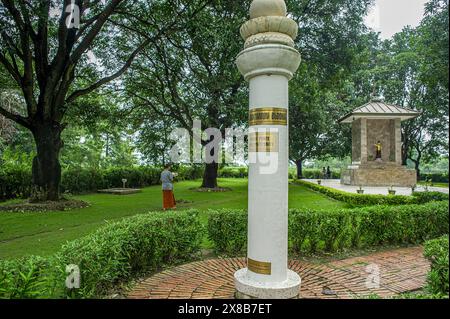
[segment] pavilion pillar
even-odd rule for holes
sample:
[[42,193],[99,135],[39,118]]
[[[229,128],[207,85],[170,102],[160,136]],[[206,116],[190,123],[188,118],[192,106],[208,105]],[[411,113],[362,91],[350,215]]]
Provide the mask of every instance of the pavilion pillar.
[[237,56],[237,66],[249,83],[250,91],[249,105],[250,111],[249,150],[248,249],[248,267],[235,272],[236,297],[243,298],[275,299],[282,298],[296,298],[299,293],[301,279],[295,272],[288,270],[288,99],[288,83],[300,64],[300,55],[294,47],[294,40],[297,36],[298,26],[294,20],[287,18],[286,6],[283,0],[253,0],[250,10],[250,20],[241,27],[241,35],[246,41],[244,50]]
[[395,119],[395,158],[396,164],[401,165],[402,165],[402,144],[401,125],[401,119],[399,118],[397,119]]
[[361,163],[364,164],[368,162],[368,154],[367,135],[367,118],[361,118]]

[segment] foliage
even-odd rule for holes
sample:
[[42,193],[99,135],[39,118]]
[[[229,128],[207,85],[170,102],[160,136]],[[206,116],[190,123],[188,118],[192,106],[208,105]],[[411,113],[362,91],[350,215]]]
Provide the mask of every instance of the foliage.
[[214,242],[214,250],[219,253],[233,256],[245,250],[247,239],[247,214],[241,210],[229,210],[224,209],[220,210],[214,210],[208,211],[208,224],[207,228],[208,232],[208,238]]
[[29,257],[25,257],[14,260],[0,260],[0,299],[25,299],[42,298],[42,299],[54,297],[57,293],[58,285],[57,280],[61,279],[58,273],[56,265],[56,261],[55,257],[47,258],[33,256]]
[[428,275],[427,280],[427,290],[432,294],[440,294],[448,297],[449,293],[449,239],[448,235],[438,239],[432,240],[425,243],[424,251],[424,255],[431,263],[431,270]]
[[248,177],[248,167],[228,167],[226,166],[219,169],[219,177],[226,178],[244,178]]
[[[322,170],[323,169],[303,169],[303,178],[306,179],[323,179],[325,178],[323,173]],[[331,170],[332,176],[331,178],[336,179],[340,179],[341,173],[339,170]]]
[[[33,183],[42,195],[42,200],[59,200],[59,186],[61,179],[61,169],[59,161],[60,152],[64,144],[61,135],[69,123],[73,121],[69,114],[80,101],[79,98],[95,92],[106,85],[120,85],[114,81],[121,77],[131,65],[136,57],[165,33],[177,34],[175,30],[184,29],[178,22],[189,20],[204,8],[204,2],[200,0],[195,9],[191,1],[140,1],[118,0],[92,2],[80,0],[68,1],[35,1],[27,3],[12,1],[0,1],[0,27],[2,31],[0,38],[0,78],[7,72],[25,100],[26,108],[22,114],[0,105],[0,114],[32,132],[36,145],[36,156],[33,162]],[[64,23],[72,19],[73,23]],[[71,12],[77,8],[76,14]]]
[[[316,253],[320,251],[331,252],[348,248],[355,248],[368,247],[387,244],[417,244],[429,239],[438,237],[448,233],[449,219],[448,202],[434,202],[422,205],[378,206],[350,209],[319,211],[308,209],[290,209],[289,214],[289,239],[291,251],[295,253],[302,252]],[[247,213],[240,211],[232,211],[213,211],[209,216],[208,232],[209,238],[214,242],[214,247],[218,253],[230,255],[242,253],[247,241],[246,231]],[[224,236],[228,234],[233,236]]]
[[[122,281],[126,281],[145,271],[154,271],[168,265],[197,258],[203,233],[203,229],[198,218],[196,210],[179,213],[151,213],[139,215],[110,224],[83,238],[68,243],[55,255],[47,258],[29,257],[13,261],[0,261],[0,298],[90,298],[103,296],[116,284]],[[79,268],[81,276],[80,289],[69,289],[65,287],[67,265],[75,265]]]
[[424,203],[435,200],[448,200],[450,195],[438,192],[415,192],[413,196],[396,195],[396,196],[377,195],[365,194],[354,194],[324,186],[301,180],[296,180],[295,183],[302,185],[321,193],[329,197],[349,204],[355,206],[385,205],[394,205],[417,204]]
[[430,181],[436,183],[448,183],[449,181],[449,173],[448,171],[444,173],[440,172],[441,173],[421,173],[421,179],[424,181]]
[[[112,167],[105,169],[84,168],[74,167],[66,169],[62,173],[61,191],[74,194],[94,192],[100,189],[111,188],[119,188],[123,187],[122,179],[127,179],[126,187],[135,188],[141,188],[160,184],[160,175],[162,168],[147,166],[125,168],[121,167]],[[22,166],[8,166],[0,168],[0,200],[15,198],[26,198],[30,196],[32,189],[32,178],[29,166],[24,165]],[[202,177],[202,172],[199,167],[195,166],[180,166],[178,170],[179,175],[177,181],[198,179]]]
[[15,167],[13,166],[5,167],[1,166],[0,169],[0,200],[3,200],[13,198],[28,198],[31,194],[31,179],[32,181],[31,171],[30,167],[17,166]]
[[[48,211],[39,213],[29,212],[22,213],[4,212],[0,213],[0,259],[16,258],[27,255],[34,254],[45,256],[55,253],[65,242],[74,240],[93,232],[106,223],[151,211],[159,211],[162,207],[162,197],[160,185],[142,189],[140,193],[124,196],[111,195],[94,193],[76,196],[65,196],[71,199],[80,200],[89,203],[89,207],[71,210],[70,212]],[[198,181],[185,181],[174,183],[178,209],[199,209],[202,224],[207,225],[207,210],[221,208],[239,210],[248,208],[248,181],[244,179],[220,179],[221,186],[232,190],[231,191],[214,193],[194,191],[198,186]],[[289,185],[289,208],[316,208],[327,210],[346,208],[347,204],[330,199],[322,194],[311,191],[305,187],[297,185]],[[202,248],[207,249],[212,248],[210,242],[205,239]],[[20,200],[6,201],[6,205],[18,203]],[[0,202],[0,206],[5,204]]]
[[418,204],[422,204],[427,203],[433,201],[448,201],[449,199],[449,195],[444,193],[438,192],[415,192],[413,193],[414,199],[414,203]]

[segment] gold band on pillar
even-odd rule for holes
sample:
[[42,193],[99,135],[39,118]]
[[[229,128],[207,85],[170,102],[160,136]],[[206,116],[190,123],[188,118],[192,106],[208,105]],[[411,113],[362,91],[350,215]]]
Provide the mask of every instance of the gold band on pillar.
[[288,120],[288,110],[284,108],[268,107],[263,108],[256,108],[250,110],[249,119],[249,126],[264,125],[276,125],[287,126]]
[[248,269],[253,272],[259,274],[267,275],[271,275],[271,263],[267,262],[263,262],[257,261],[249,258],[247,259],[248,265]]

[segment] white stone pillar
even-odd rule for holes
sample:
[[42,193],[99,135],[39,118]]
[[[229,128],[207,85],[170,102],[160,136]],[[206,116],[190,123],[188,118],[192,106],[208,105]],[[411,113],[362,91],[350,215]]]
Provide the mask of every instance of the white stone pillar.
[[294,47],[294,40],[297,36],[298,26],[295,21],[286,17],[286,6],[283,0],[253,0],[250,10],[250,20],[241,27],[241,35],[246,40],[244,49],[237,58],[237,66],[248,82],[250,87],[249,172],[248,238],[248,267],[235,272],[235,282],[238,298],[296,298],[299,294],[301,279],[295,272],[288,270],[288,82],[300,65],[300,55]]

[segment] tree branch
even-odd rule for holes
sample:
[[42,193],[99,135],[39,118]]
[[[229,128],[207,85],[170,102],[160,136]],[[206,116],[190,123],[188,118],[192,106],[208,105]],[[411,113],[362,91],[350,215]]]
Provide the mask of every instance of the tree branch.
[[32,127],[28,119],[24,117],[17,114],[12,113],[8,111],[0,106],[0,114],[13,121],[31,130],[32,128]]
[[136,56],[147,46],[150,41],[146,39],[139,47],[134,50],[126,62],[118,71],[111,75],[102,79],[88,87],[83,89],[78,90],[74,92],[66,99],[66,103],[70,103],[80,96],[87,94],[97,89],[101,86],[121,76],[131,65]]
[[87,50],[108,19],[113,13],[115,9],[123,0],[112,0],[110,4],[106,7],[100,15],[92,27],[81,41],[81,42],[75,50],[71,56],[71,61],[74,62],[78,61],[83,53]]

